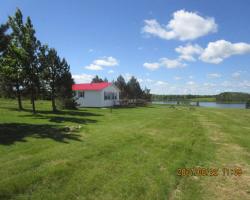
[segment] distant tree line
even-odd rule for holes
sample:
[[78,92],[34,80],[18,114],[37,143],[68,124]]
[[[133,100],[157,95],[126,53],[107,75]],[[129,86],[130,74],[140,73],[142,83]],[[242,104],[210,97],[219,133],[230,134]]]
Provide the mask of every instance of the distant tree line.
[[152,101],[185,101],[197,98],[208,98],[215,97],[215,95],[193,95],[189,94],[185,95],[164,95],[152,94]]
[[[121,75],[119,75],[117,79],[114,81],[113,82],[120,90],[120,99],[141,99],[149,101],[151,101],[151,97],[150,90],[146,88],[142,89],[137,79],[133,76],[126,82],[123,76]],[[92,79],[92,83],[108,82],[107,78],[103,79],[97,76],[96,76]]]
[[222,93],[218,95],[216,95],[216,101],[219,102],[225,102],[232,103],[230,102],[246,103],[249,99],[250,101],[250,94],[246,93],[238,92],[225,92],[223,93]]
[[152,94],[152,101],[181,101],[190,100],[198,98],[215,98],[216,100],[216,102],[233,103],[246,103],[249,99],[250,101],[250,94],[246,93],[238,92],[226,92],[216,95],[190,95],[192,94],[184,95],[164,95]]
[[23,16],[21,11],[18,8],[14,16],[10,16],[7,22],[0,26],[0,97],[6,97],[17,98],[18,103],[18,107],[21,111],[23,109],[22,102],[22,98],[30,98],[33,113],[36,113],[35,100],[38,99],[44,99],[51,100],[52,110],[56,112],[58,104],[62,107],[74,107],[73,95],[71,87],[74,82],[73,81],[70,71],[70,67],[65,59],[66,58],[60,58],[57,52],[54,48],[50,48],[46,45],[43,45],[37,38],[35,34],[35,30],[31,21],[30,17],[27,17],[26,21],[23,21]]

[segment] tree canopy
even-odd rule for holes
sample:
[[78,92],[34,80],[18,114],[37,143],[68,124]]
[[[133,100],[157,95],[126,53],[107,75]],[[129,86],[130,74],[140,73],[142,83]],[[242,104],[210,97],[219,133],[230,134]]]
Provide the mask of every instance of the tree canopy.
[[[43,45],[37,38],[35,28],[34,28],[30,17],[23,21],[23,16],[21,10],[17,9],[14,15],[9,17],[8,22],[0,26],[0,88],[1,96],[5,95],[3,91],[13,91],[18,100],[19,109],[22,110],[22,96],[29,96],[32,104],[32,109],[35,114],[35,99],[44,97],[52,100],[52,110],[56,112],[56,106],[55,99],[58,98],[65,106],[74,104],[71,86],[72,88],[73,80],[70,71],[70,67],[65,58],[61,59],[55,49],[47,47],[49,45]],[[9,34],[7,34],[7,30],[9,30]]]

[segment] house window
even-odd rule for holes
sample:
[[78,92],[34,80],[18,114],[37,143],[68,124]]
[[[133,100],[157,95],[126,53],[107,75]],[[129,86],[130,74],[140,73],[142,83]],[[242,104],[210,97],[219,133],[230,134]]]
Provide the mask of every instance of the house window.
[[84,91],[78,91],[78,97],[81,98],[79,97],[84,98]]
[[116,93],[112,92],[104,92],[104,100],[112,100],[117,99]]

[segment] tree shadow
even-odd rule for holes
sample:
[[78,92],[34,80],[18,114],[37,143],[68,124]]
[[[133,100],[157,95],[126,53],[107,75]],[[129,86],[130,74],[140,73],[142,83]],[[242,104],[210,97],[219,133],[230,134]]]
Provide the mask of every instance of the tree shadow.
[[43,119],[47,120],[51,122],[59,123],[70,122],[79,124],[96,123],[97,121],[98,120],[90,119],[83,118],[69,117],[65,116],[51,115],[32,114],[27,114],[29,115],[22,115],[19,117],[26,117],[39,119]]
[[[100,114],[89,112],[86,110],[59,110],[55,112],[48,110],[38,110],[37,109],[36,114],[47,114],[45,115],[49,114],[64,115],[77,116],[81,117],[92,116],[102,116],[104,115]],[[3,107],[0,106],[0,108],[5,109],[7,109],[13,111],[21,111],[17,108],[13,108]],[[22,111],[28,112],[32,112],[32,110],[30,109],[23,109]]]
[[67,129],[57,125],[39,124],[16,123],[3,123],[1,124],[0,125],[0,145],[11,145],[18,141],[21,142],[26,142],[25,138],[28,137],[41,138],[48,138],[58,142],[68,143],[69,140],[80,141],[81,141],[80,136],[81,135],[71,132]]
[[59,110],[55,112],[49,111],[37,111],[38,114],[54,114],[63,115],[78,116],[84,117],[89,116],[103,116],[103,115],[95,113],[89,112],[88,112],[85,110]]

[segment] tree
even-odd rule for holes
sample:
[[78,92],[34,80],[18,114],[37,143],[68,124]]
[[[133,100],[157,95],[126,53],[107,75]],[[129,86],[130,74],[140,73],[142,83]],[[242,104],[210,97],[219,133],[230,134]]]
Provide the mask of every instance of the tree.
[[76,104],[73,98],[73,95],[72,86],[74,83],[72,76],[70,72],[70,67],[67,62],[66,59],[64,59],[64,57],[60,63],[61,67],[60,75],[59,75],[57,80],[56,81],[56,95],[58,98],[58,100],[62,108],[65,108],[70,109],[75,108]]
[[4,77],[2,65],[4,54],[6,51],[10,41],[11,36],[7,34],[7,33],[9,26],[7,23],[5,24],[0,25],[0,96],[4,96],[11,97],[11,96],[13,93],[11,85],[9,80],[5,75]]
[[117,79],[114,84],[119,88],[121,92],[120,93],[120,98],[123,99],[127,97],[128,97],[127,86],[126,82],[122,75],[119,75]]
[[250,109],[250,101],[249,99],[246,103],[246,109]]
[[36,94],[35,94],[38,89],[39,85],[39,59],[38,59],[40,43],[37,39],[35,35],[35,31],[32,24],[30,17],[28,17],[24,29],[24,39],[23,46],[27,54],[27,56],[25,60],[25,68],[24,66],[26,77],[26,81],[27,87],[30,92],[30,96],[32,105],[32,110],[34,114],[36,110],[35,107],[35,98]]
[[45,86],[50,92],[51,101],[52,105],[52,110],[53,112],[57,111],[55,100],[56,95],[55,92],[56,82],[59,76],[60,72],[60,67],[61,67],[60,63],[60,59],[55,49],[51,48],[52,49],[47,48],[49,47],[45,45],[40,48],[40,50],[39,59],[41,64],[42,78],[44,81]]
[[24,69],[25,61],[27,58],[27,53],[24,49],[23,47],[24,41],[24,30],[23,19],[21,11],[18,9],[13,17],[9,17],[8,24],[12,31],[10,35],[10,39],[8,45],[3,54],[1,60],[1,76],[4,76],[5,79],[9,81],[13,88],[15,88],[16,94],[18,100],[18,104],[19,110],[23,109],[22,105],[21,96],[21,91],[24,87],[24,83],[25,71]]
[[108,78],[107,80],[106,76],[103,80],[103,82],[108,82]]
[[128,95],[130,99],[137,99],[142,97],[143,92],[138,81],[137,80],[133,75],[129,81],[128,80],[127,87]]
[[6,32],[8,31],[9,27],[9,26],[7,23],[5,24],[0,25],[0,56],[2,55],[4,51],[6,51],[11,38],[10,35],[9,36]]
[[92,79],[91,83],[99,83],[104,82],[102,79],[97,76],[99,75],[97,75]]
[[145,87],[144,91],[143,89],[142,99],[144,99],[148,101],[151,101],[152,95],[150,93],[150,89],[149,89]]

